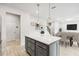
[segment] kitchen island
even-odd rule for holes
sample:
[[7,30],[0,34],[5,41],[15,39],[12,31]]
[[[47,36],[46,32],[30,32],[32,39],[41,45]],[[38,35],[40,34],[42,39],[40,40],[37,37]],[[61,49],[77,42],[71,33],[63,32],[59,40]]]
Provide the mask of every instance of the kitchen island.
[[60,37],[53,36],[51,35],[47,32],[43,33],[45,34],[40,34],[40,32],[38,31],[33,31],[33,32],[26,34],[25,39],[25,48],[27,53],[32,56],[59,56],[60,54],[60,48],[59,43]]

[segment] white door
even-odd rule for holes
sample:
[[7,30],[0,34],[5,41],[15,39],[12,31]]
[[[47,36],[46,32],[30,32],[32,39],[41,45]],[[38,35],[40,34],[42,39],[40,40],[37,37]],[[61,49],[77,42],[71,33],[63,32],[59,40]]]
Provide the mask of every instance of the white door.
[[1,15],[0,17],[0,42],[1,40]]
[[6,36],[7,40],[6,38],[7,41],[15,40],[19,40],[20,38],[20,16],[12,14],[6,13]]

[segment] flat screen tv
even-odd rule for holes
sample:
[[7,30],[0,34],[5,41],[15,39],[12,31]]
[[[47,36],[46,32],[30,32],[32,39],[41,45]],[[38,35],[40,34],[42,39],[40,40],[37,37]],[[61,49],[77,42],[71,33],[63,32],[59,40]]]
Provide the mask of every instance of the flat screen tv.
[[67,30],[77,30],[77,24],[67,24]]

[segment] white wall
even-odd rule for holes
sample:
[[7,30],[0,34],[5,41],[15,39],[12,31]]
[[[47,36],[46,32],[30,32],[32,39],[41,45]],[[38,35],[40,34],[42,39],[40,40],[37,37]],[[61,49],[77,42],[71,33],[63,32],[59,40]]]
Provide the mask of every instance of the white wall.
[[[24,20],[22,19],[27,20],[27,16],[26,19],[22,18],[26,15],[20,10],[18,10],[16,9],[3,6],[0,6],[0,14],[2,18],[1,20],[2,20],[1,24],[2,23],[1,27],[2,25],[1,32],[2,37],[1,35],[2,43],[2,49],[3,51],[5,47],[6,49],[6,12],[13,13],[14,14],[21,15],[20,21]],[[21,35],[21,39],[21,40],[25,40],[23,39],[22,38],[25,36]],[[22,24],[23,24],[21,21],[21,27],[22,29]],[[23,31],[21,29],[21,33],[23,34]],[[21,45],[22,47],[22,43],[21,41]]]
[[1,39],[1,15],[0,17],[0,41]]
[[[33,18],[35,17],[31,16],[28,14],[24,12],[23,12],[20,10],[14,8],[8,7],[4,6],[6,7],[3,6],[0,6],[0,14],[2,18],[2,30],[1,28],[2,32],[1,35],[2,33],[2,38],[1,39],[3,40],[2,43],[3,46],[1,47],[6,48],[6,12],[13,13],[14,14],[21,15],[20,19],[21,25],[21,46],[25,46],[25,37],[28,32],[29,31],[33,31],[31,30],[35,27],[31,26],[31,22],[34,21],[38,20],[36,19],[38,18]],[[40,19],[40,22],[44,25],[46,21],[47,20]],[[59,25],[55,26],[56,30],[55,29],[56,33],[58,29],[57,30],[58,26]],[[55,24],[57,24],[56,22]],[[31,35],[31,32],[30,33]]]
[[[74,19],[76,21],[72,21],[72,20],[68,22],[64,22],[60,24],[61,27],[59,28],[62,28],[63,33],[64,32],[79,32],[79,21],[77,21]],[[67,24],[77,24],[77,30],[67,30]]]
[[[25,39],[26,33],[27,35],[29,31],[31,35],[32,33],[33,35],[32,31],[35,29],[34,26],[31,25],[31,22],[37,22],[37,18],[34,17],[29,15],[24,15],[26,16],[22,16],[22,20],[20,21],[24,24],[21,24],[21,28],[22,27],[21,29],[22,33],[21,34],[22,38],[21,36],[22,41],[21,42],[23,47],[25,43]],[[43,25],[46,25],[46,21],[42,19],[41,18],[39,22]]]
[[[32,31],[33,27],[31,26],[31,22],[38,19],[33,17],[33,16],[31,16],[28,14],[27,13],[23,12],[21,10],[18,10],[10,7],[12,7],[0,6],[0,14],[2,18],[2,29],[1,30],[2,30],[2,33],[1,34],[2,34],[2,38],[1,39],[2,39],[2,44],[3,46],[2,47],[4,51],[4,48],[6,48],[6,12],[13,13],[14,14],[20,15],[21,17],[20,17],[20,22],[22,23],[20,25],[21,26],[21,46],[25,46],[25,35],[28,33],[28,31]],[[41,19],[41,21],[40,21],[42,24],[44,24],[44,21]],[[43,22],[43,23],[42,22]]]
[[[6,34],[7,38],[6,36],[6,41],[17,40],[21,38],[19,38],[20,34],[19,36],[20,28],[20,16],[19,15],[9,14],[11,13],[6,13]],[[18,28],[15,27],[18,26]]]
[[54,28],[54,32],[55,34],[59,32],[60,24],[60,23],[56,21],[54,25],[55,27]]
[[0,17],[0,33],[1,31],[1,15]]

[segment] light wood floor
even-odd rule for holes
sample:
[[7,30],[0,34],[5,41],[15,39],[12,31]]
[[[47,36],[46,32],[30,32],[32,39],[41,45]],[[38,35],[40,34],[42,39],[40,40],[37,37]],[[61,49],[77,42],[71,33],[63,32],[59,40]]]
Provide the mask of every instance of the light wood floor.
[[[7,41],[6,50],[4,51],[6,54],[6,56],[29,56],[25,51],[22,47],[21,49],[20,42],[18,41],[14,41],[16,40],[8,42]],[[71,46],[73,47],[67,46],[68,47],[60,46],[60,56],[79,56],[79,47],[76,45]]]
[[6,50],[4,51],[6,54],[6,56],[28,56],[28,55],[24,49],[22,47],[21,49],[20,43],[17,39],[17,41],[13,40],[14,41],[7,42],[6,46]]
[[68,46],[67,47],[61,46],[60,47],[60,56],[79,56],[79,46],[78,48],[77,44],[74,44],[72,47]]

